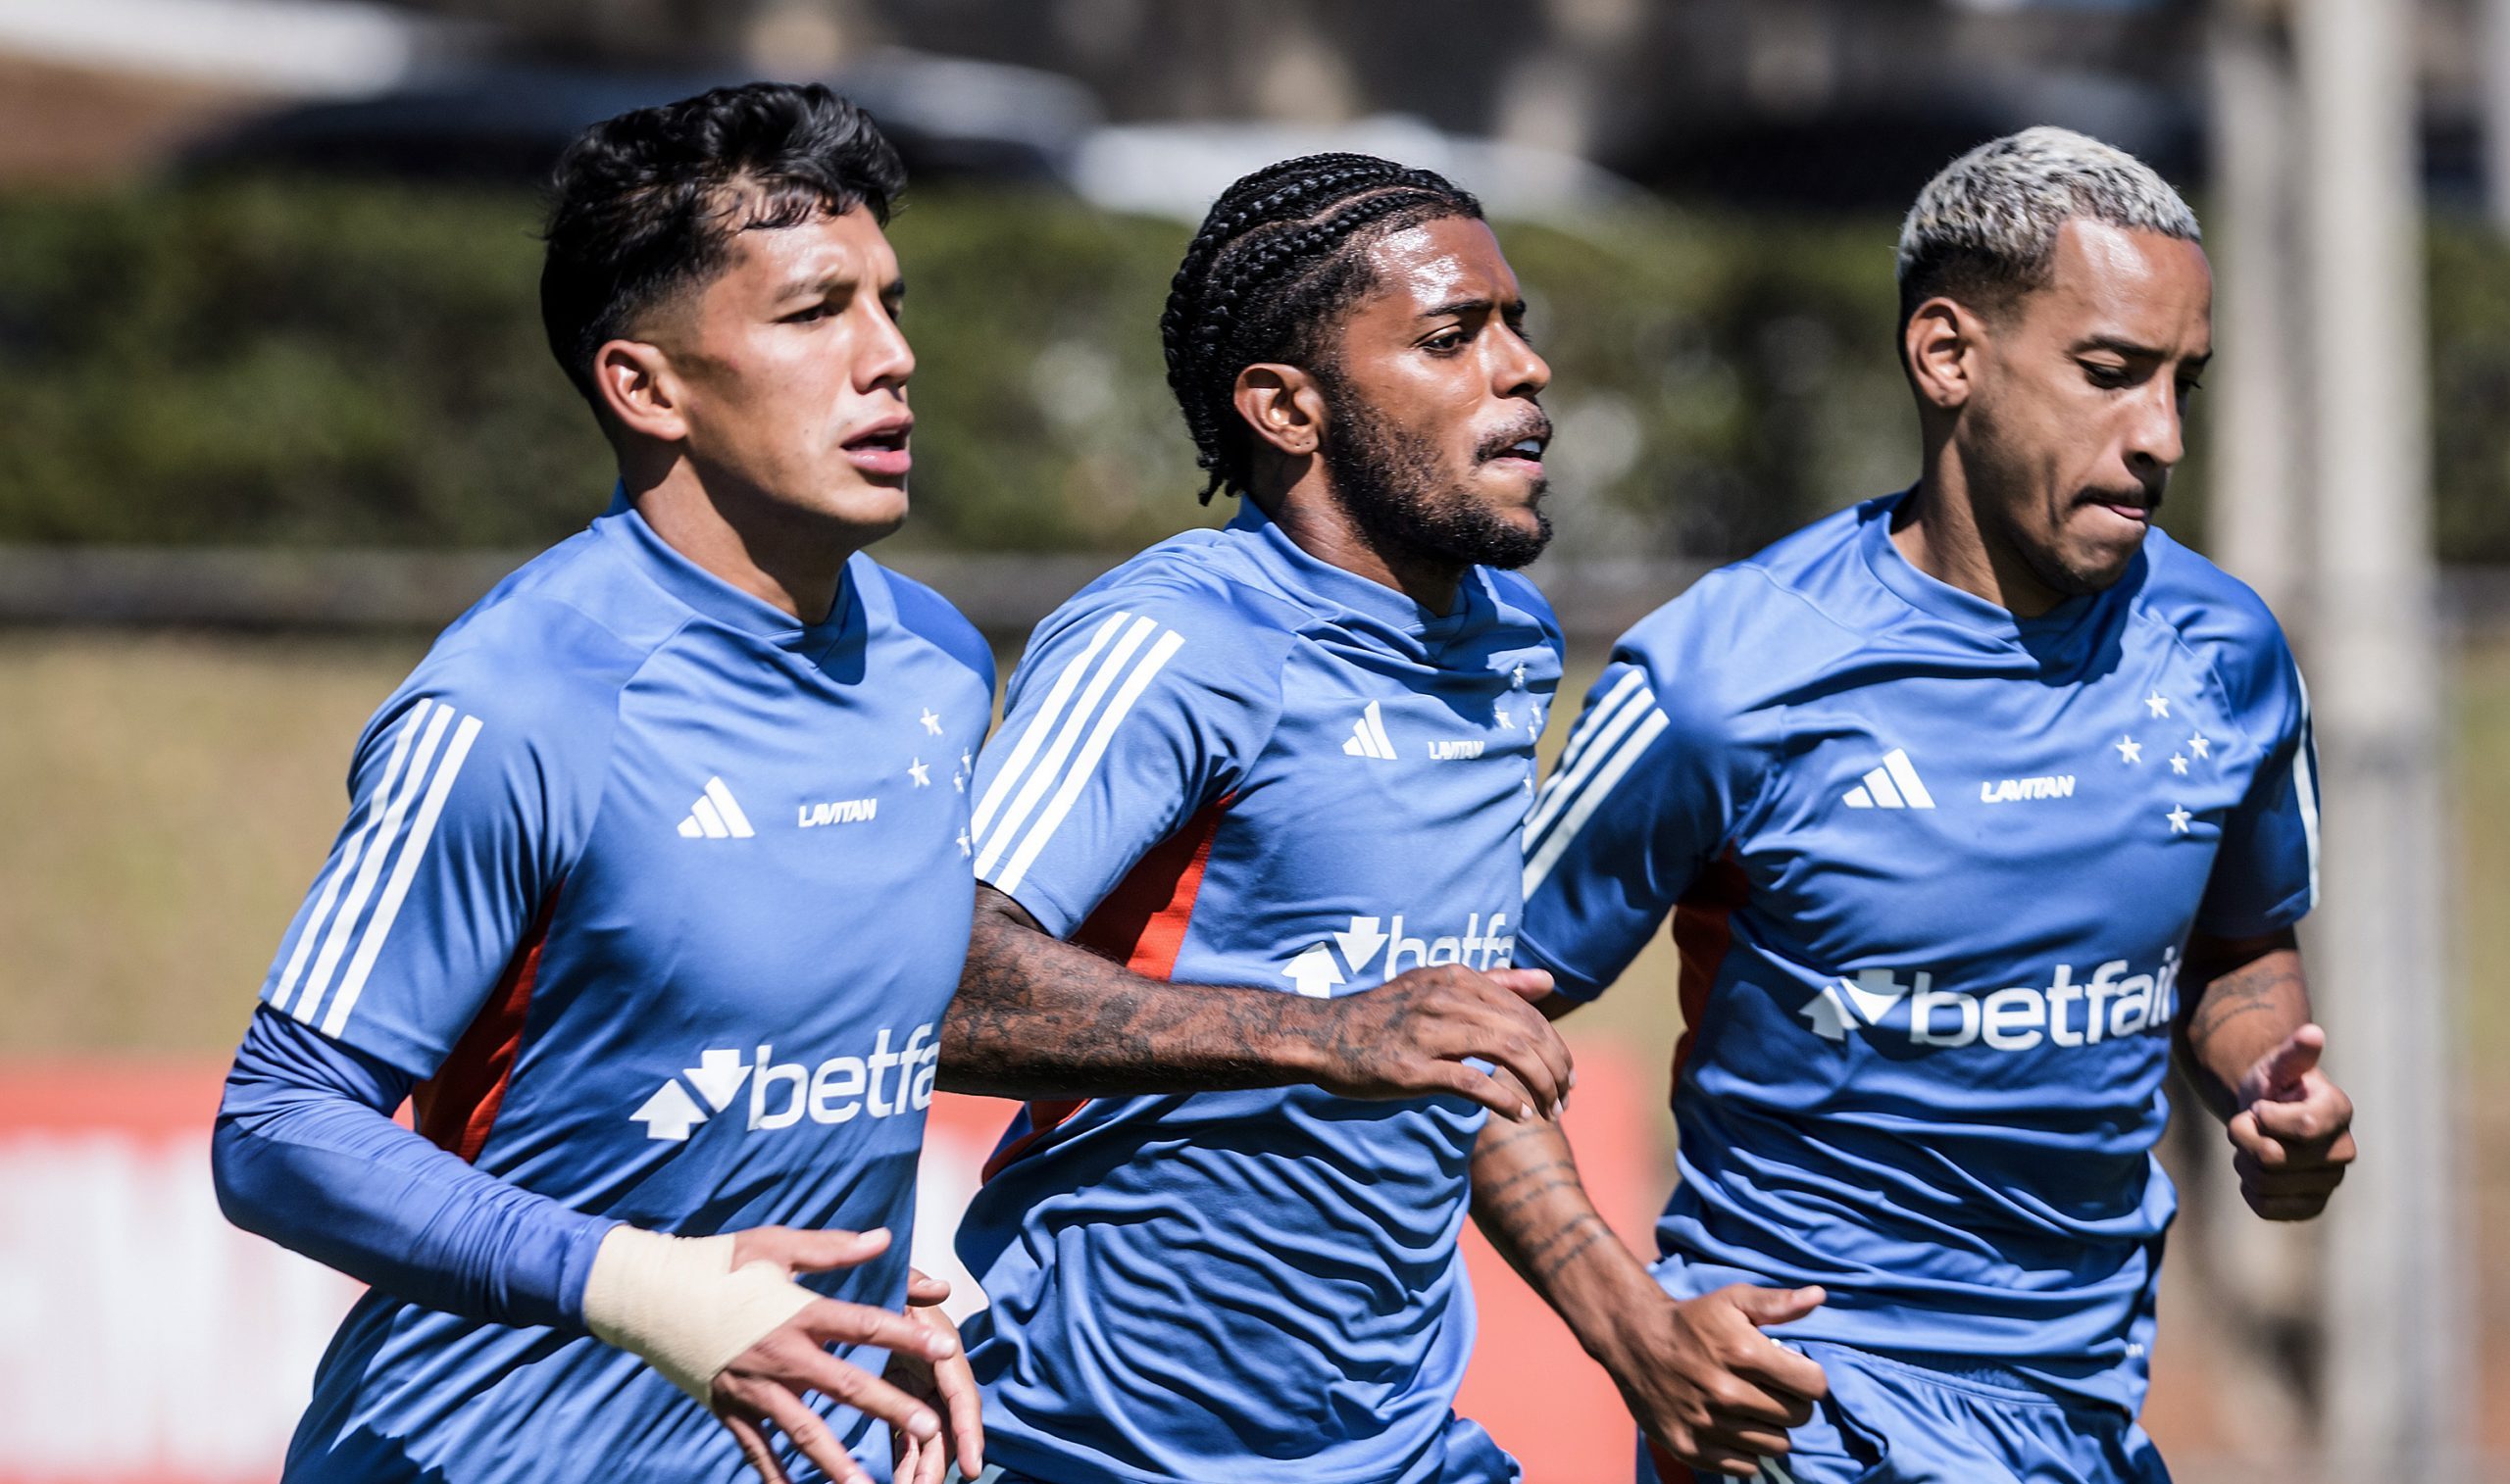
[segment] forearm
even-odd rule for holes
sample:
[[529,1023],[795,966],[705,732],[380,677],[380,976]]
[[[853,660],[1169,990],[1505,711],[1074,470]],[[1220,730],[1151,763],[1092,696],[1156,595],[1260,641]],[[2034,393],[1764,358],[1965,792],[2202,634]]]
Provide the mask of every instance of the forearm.
[[230,1075],[213,1139],[213,1170],[222,1207],[231,1221],[394,1296],[446,1311],[501,1323],[581,1329],[582,1291],[596,1247],[615,1221],[589,1216],[492,1177],[392,1121],[387,1113],[407,1092],[408,1078],[270,1012],[258,1012]]
[[1471,1164],[1472,1212],[1478,1226],[1511,1266],[1563,1319],[1588,1353],[1607,1362],[1618,1341],[1618,1320],[1661,1299],[1663,1294],[1638,1259],[1617,1239],[1582,1188],[1566,1136],[1555,1120],[1509,1123],[1494,1118],[1486,1123],[1477,1143]]
[[2202,1100],[2217,1117],[2227,1118],[2234,1110],[2234,1087],[2256,1063],[2313,1017],[2296,940],[2288,929],[2263,938],[2232,942],[2197,940],[2190,943],[2183,977],[2186,985],[2175,1030],[2182,1063]]
[[981,885],[966,966],[941,1029],[940,1085],[954,1091],[1008,1097],[1080,1097],[1191,1092],[1283,1085],[1313,1079],[1328,1022],[1319,1002],[1272,990],[1174,983],[1145,976],[1043,931],[1010,898]]

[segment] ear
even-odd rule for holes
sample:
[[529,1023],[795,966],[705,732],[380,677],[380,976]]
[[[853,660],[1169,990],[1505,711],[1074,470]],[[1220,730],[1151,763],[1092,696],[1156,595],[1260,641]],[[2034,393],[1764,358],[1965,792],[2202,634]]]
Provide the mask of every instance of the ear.
[[1242,369],[1235,381],[1232,400],[1236,410],[1258,439],[1290,458],[1315,456],[1323,440],[1327,406],[1321,389],[1307,371],[1285,364],[1261,363]]
[[678,442],[687,436],[684,396],[666,352],[652,343],[613,338],[596,351],[592,369],[595,387],[612,420],[623,429],[661,442]]
[[1955,411],[1965,405],[1973,392],[1984,325],[1973,312],[1947,297],[1929,298],[1914,311],[1903,332],[1903,353],[1909,375],[1921,400],[1941,411]]

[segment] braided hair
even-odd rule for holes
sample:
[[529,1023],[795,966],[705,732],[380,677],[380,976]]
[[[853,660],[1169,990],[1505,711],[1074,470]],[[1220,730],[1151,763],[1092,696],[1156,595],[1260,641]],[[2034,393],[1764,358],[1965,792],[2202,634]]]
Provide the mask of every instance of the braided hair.
[[1366,247],[1391,232],[1444,217],[1481,218],[1480,201],[1438,174],[1360,153],[1326,153],[1281,162],[1237,180],[1212,207],[1174,277],[1161,327],[1170,383],[1209,478],[1199,498],[1206,503],[1219,490],[1241,495],[1251,482],[1250,431],[1233,405],[1235,381],[1245,366],[1268,362],[1314,366],[1329,355],[1324,332],[1371,286]]

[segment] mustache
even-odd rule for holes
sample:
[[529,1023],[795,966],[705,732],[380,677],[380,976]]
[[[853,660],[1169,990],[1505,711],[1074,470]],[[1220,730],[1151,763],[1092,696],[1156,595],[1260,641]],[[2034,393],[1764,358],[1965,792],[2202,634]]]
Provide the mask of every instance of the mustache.
[[1554,426],[1548,415],[1536,408],[1510,426],[1486,438],[1476,448],[1477,462],[1484,462],[1502,455],[1515,444],[1529,438],[1540,438],[1547,446],[1554,433]]

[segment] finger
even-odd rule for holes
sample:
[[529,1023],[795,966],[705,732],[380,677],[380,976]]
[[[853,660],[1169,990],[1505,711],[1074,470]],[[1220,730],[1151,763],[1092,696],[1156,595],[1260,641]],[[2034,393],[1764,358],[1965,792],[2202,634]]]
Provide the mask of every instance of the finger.
[[791,1393],[770,1384],[759,1388],[758,1399],[767,1417],[809,1459],[828,1474],[832,1484],[873,1484],[869,1474],[851,1457],[819,1414]]
[[792,1273],[820,1271],[854,1266],[882,1255],[892,1243],[891,1233],[883,1227],[862,1232],[834,1230],[792,1232],[783,1264]]
[[942,1484],[948,1470],[948,1449],[937,1439],[930,1444],[917,1444],[918,1452],[914,1471],[908,1476],[917,1484]]
[[968,1360],[963,1357],[933,1366],[934,1386],[943,1401],[961,1473],[969,1480],[975,1480],[982,1473],[982,1398]]
[[1545,970],[1526,968],[1503,967],[1485,970],[1484,975],[1490,982],[1523,998],[1530,1003],[1540,1001],[1554,992],[1555,982],[1552,974]]
[[752,1366],[752,1375],[768,1384],[765,1389],[788,1397],[801,1391],[812,1391],[877,1417],[922,1441],[936,1439],[940,1430],[939,1420],[931,1409],[905,1391],[860,1367],[844,1362],[805,1341],[778,1351],[767,1367]]
[[2309,1079],[2316,1084],[2312,1095],[2289,1101],[2260,1101],[2246,1110],[2261,1133],[2287,1145],[2299,1142],[2326,1142],[2343,1131],[2349,1123],[2351,1109],[2320,1079]]
[[734,1437],[744,1459],[766,1484],[790,1484],[787,1477],[763,1434],[756,1424],[746,1417],[730,1412],[718,1412],[718,1419]]
[[2302,1077],[2318,1065],[2327,1040],[2323,1028],[2313,1022],[2299,1027],[2258,1062],[2252,1069],[2250,1079],[2265,1098],[2280,1098],[2298,1088]]
[[929,1307],[939,1305],[946,1301],[952,1291],[952,1285],[946,1280],[929,1275],[911,1267],[906,1298],[907,1304],[912,1307]]
[[1766,1425],[1738,1419],[1729,1420],[1712,1412],[1712,1420],[1698,1434],[1701,1445],[1756,1457],[1778,1456],[1787,1453],[1788,1443],[1783,1431]]
[[819,1299],[799,1311],[792,1322],[816,1343],[866,1344],[894,1352],[901,1352],[936,1362],[958,1356],[961,1349],[954,1329],[932,1326],[900,1312],[842,1301]]
[[1558,1039],[1546,1022],[1537,1022],[1539,1036],[1502,1037],[1496,1046],[1472,1053],[1512,1074],[1527,1095],[1526,1102],[1540,1113],[1552,1113],[1562,1093],[1566,1070],[1565,1052],[1556,1067],[1541,1041]]
[[1754,1479],[1761,1476],[1760,1455],[1707,1444],[1703,1441],[1694,1444],[1692,1467],[1694,1471],[1710,1472],[1736,1478]]
[[2309,1196],[2252,1196],[2247,1199],[2255,1214],[2269,1221],[2300,1221],[2314,1218],[2323,1212],[2328,1200],[2327,1195]]
[[1788,1289],[1767,1288],[1744,1284],[1733,1284],[1714,1292],[1710,1297],[1722,1299],[1756,1327],[1793,1322],[1810,1314],[1826,1301],[1826,1292],[1817,1286]]
[[1497,1116],[1512,1121],[1531,1121],[1537,1116],[1521,1083],[1497,1073],[1486,1074],[1457,1062],[1431,1061],[1401,1078],[1402,1084],[1425,1092],[1445,1091],[1478,1103]]

